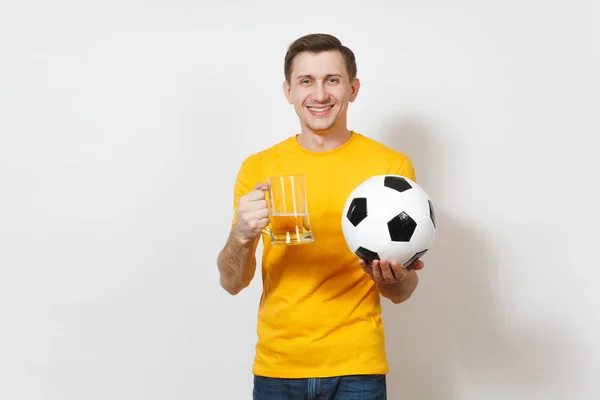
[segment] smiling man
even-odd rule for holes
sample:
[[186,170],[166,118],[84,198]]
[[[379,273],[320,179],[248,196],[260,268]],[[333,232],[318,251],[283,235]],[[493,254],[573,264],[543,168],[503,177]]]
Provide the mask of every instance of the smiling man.
[[300,38],[291,44],[285,56],[283,92],[299,118],[300,131],[269,148],[249,156],[242,162],[233,191],[233,219],[229,237],[217,260],[221,286],[233,296],[249,285],[255,275],[257,263],[255,253],[262,230],[270,221],[265,195],[267,177],[296,174],[305,174],[309,210],[314,239],[313,243],[294,246],[273,246],[266,239],[260,266],[263,288],[258,315],[258,339],[253,367],[254,381],[253,400],[338,399],[346,400],[363,399],[382,400],[387,398],[386,375],[389,371],[385,348],[384,326],[381,317],[381,295],[397,305],[410,297],[417,285],[417,271],[424,267],[420,260],[406,268],[380,259],[367,266],[346,247],[341,227],[341,214],[348,195],[360,183],[373,175],[398,174],[416,181],[412,163],[407,156],[346,127],[349,104],[356,100],[360,87],[354,53],[334,36],[323,34],[312,34]]

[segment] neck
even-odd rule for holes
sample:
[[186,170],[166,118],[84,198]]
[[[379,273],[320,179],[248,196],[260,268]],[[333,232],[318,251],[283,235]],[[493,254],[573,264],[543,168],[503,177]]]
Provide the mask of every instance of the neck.
[[332,131],[324,133],[316,133],[309,129],[302,129],[302,132],[297,137],[298,143],[304,148],[309,151],[316,152],[331,151],[341,146],[349,140],[352,132],[346,129]]

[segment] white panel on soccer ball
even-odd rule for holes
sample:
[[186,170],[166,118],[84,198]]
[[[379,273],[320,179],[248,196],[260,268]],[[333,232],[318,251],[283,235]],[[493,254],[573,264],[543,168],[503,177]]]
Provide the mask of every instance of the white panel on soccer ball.
[[414,232],[410,242],[416,253],[424,250],[428,250],[431,246],[435,236],[436,230],[430,218],[428,218],[418,223],[415,232]]
[[400,192],[394,190],[386,187],[386,192],[383,198],[385,202],[383,209],[387,210],[385,217],[389,220],[393,218],[400,213],[404,212],[417,222],[429,217],[429,209],[428,196],[416,185],[410,189]]
[[389,189],[382,185],[378,184],[368,189],[367,200],[368,216],[379,219],[385,222],[387,222],[390,209],[399,209],[399,205],[393,201],[394,197],[390,195]]
[[390,242],[385,248],[378,253],[381,260],[386,260],[390,262],[395,261],[402,265],[412,258],[415,253],[414,249],[410,242]]
[[357,236],[358,240],[357,244],[362,247],[374,252],[378,252],[390,243],[390,237],[387,225],[383,220],[374,216],[370,215],[357,226]]
[[430,212],[428,200],[428,197],[416,188],[410,190],[402,193],[402,197],[401,201],[402,207],[416,222],[422,221],[430,217]]

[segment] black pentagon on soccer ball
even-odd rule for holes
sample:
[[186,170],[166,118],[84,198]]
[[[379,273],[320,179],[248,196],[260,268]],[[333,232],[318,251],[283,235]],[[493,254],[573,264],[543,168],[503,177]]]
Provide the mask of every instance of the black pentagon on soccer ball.
[[412,188],[412,187],[408,181],[402,177],[398,176],[386,176],[384,179],[384,186],[388,187],[399,192],[403,192],[407,190]]
[[355,254],[360,258],[364,260],[367,264],[372,264],[373,260],[378,260],[380,259],[377,253],[362,247],[360,247],[356,250]]
[[416,222],[405,212],[400,213],[388,222],[388,228],[391,240],[397,242],[409,242],[417,226]]
[[435,211],[432,203],[429,199],[428,201],[429,203],[430,217],[432,221],[434,228],[436,228],[436,220]]
[[427,251],[427,249],[416,253],[412,258],[402,265],[405,267],[407,267],[414,262],[423,256]]
[[350,205],[346,216],[349,221],[356,227],[359,223],[367,217],[367,199],[362,197],[360,198],[354,198]]

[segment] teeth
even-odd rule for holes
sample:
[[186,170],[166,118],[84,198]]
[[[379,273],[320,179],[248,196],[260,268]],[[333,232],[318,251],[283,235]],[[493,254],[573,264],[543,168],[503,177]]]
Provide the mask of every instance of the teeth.
[[320,108],[309,107],[309,111],[310,110],[314,112],[323,112],[328,110],[332,108],[332,106],[328,106],[330,107]]

